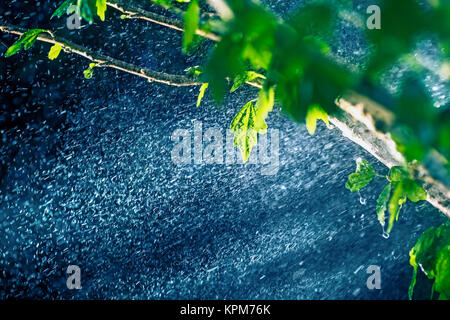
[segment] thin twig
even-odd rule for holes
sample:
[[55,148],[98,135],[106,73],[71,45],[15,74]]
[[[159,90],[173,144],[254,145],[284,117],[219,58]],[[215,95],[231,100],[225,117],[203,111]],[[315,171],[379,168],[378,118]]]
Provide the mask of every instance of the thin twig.
[[[174,86],[190,86],[201,85],[202,83],[189,77],[182,75],[176,75],[155,71],[147,68],[143,68],[99,53],[94,52],[91,50],[82,46],[75,44],[61,37],[51,36],[46,33],[41,33],[37,38],[38,41],[54,44],[58,43],[66,52],[70,52],[81,56],[95,63],[100,67],[107,67],[126,72],[146,79],[151,82],[156,82]],[[23,35],[28,30],[12,25],[0,25],[0,31],[19,36]]]

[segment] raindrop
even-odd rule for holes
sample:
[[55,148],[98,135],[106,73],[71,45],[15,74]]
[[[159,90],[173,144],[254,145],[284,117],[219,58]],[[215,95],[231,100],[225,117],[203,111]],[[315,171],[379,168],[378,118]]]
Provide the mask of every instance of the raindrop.
[[359,200],[362,205],[366,205],[367,199],[362,197],[362,196],[359,191],[358,189],[358,193],[360,197],[360,198]]

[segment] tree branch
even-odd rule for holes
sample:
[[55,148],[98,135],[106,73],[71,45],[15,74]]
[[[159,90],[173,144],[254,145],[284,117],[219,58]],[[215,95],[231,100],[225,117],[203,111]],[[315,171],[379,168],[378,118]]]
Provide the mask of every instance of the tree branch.
[[[389,110],[366,97],[360,95],[352,91],[336,102],[342,111],[340,114],[330,118],[330,122],[340,130],[345,137],[356,143],[371,154],[387,167],[398,166],[404,165],[406,162],[402,154],[397,150],[396,145],[389,133],[385,133],[381,132],[376,129],[375,123],[383,122],[388,125],[394,121],[394,116]],[[428,155],[426,160],[417,167],[417,176],[416,178],[427,192],[427,201],[450,218],[450,191],[448,183],[449,179],[448,173],[445,169],[445,160],[435,150]]]
[[[201,85],[202,83],[183,75],[176,75],[159,72],[146,68],[144,68],[104,55],[94,52],[89,49],[73,43],[63,38],[49,35],[45,33],[41,33],[36,40],[48,43],[61,45],[64,51],[73,53],[81,56],[95,63],[100,67],[104,67],[111,68],[129,73],[146,79],[151,82],[156,82],[174,86],[190,86]],[[20,36],[28,30],[12,25],[0,25],[0,31]]]
[[[128,4],[124,4],[113,1],[107,1],[107,5],[112,8],[116,9],[124,14],[129,18],[134,19],[139,19],[151,22],[182,32],[184,31],[184,24],[182,21],[168,18],[142,9],[131,6]],[[212,33],[197,29],[196,34],[214,41],[219,41],[220,37]]]

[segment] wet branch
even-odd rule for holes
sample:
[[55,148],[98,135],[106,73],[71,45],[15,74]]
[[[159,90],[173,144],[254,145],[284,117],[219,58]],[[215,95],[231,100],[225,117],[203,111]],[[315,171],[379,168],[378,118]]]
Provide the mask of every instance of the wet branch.
[[[97,64],[97,67],[103,67],[115,69],[135,75],[146,79],[151,82],[156,82],[174,86],[190,86],[201,85],[201,82],[189,77],[182,75],[176,75],[159,72],[150,69],[137,66],[105,55],[97,53],[85,47],[73,43],[63,38],[44,33],[41,33],[36,40],[48,43],[61,45],[64,51],[73,53],[81,56]],[[0,31],[19,36],[25,33],[28,30],[12,25],[0,25]]]
[[[128,4],[124,4],[113,1],[107,1],[108,6],[115,9],[119,11],[131,19],[139,19],[147,21],[161,25],[178,31],[183,32],[184,28],[184,23],[179,20],[168,18],[164,16],[156,14],[155,13],[131,6]],[[219,41],[220,37],[212,33],[197,29],[196,34],[214,41]]]

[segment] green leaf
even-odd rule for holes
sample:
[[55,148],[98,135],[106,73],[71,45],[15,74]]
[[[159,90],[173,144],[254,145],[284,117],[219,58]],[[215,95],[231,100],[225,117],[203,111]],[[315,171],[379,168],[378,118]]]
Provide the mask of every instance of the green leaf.
[[51,48],[48,55],[49,59],[52,60],[56,59],[59,55],[61,51],[62,47],[59,43],[55,43]]
[[90,23],[94,22],[94,15],[97,11],[97,1],[95,0],[78,0],[77,2],[77,6],[78,12],[80,12],[81,17]]
[[385,214],[387,207],[387,203],[388,203],[391,191],[391,184],[389,183],[384,187],[377,200],[376,211],[378,220],[381,224],[383,227],[385,224]]
[[258,94],[258,98],[256,104],[256,112],[255,129],[260,133],[265,133],[267,129],[267,125],[265,121],[269,112],[272,111],[274,103],[274,89],[270,88],[266,91],[263,87]]
[[435,227],[431,227],[424,232],[410,251],[410,264],[413,268],[413,275],[408,294],[411,300],[413,296],[413,291],[416,284],[416,279],[418,267],[425,273],[430,280],[434,279],[433,288],[440,294],[438,299],[450,299],[450,222],[446,222],[437,228]]
[[427,194],[425,190],[411,179],[408,179],[403,181],[403,187],[405,194],[408,198],[410,200],[414,202],[417,202],[422,200],[426,200],[427,196]]
[[[413,273],[410,285],[408,291],[408,296],[410,300],[412,300],[414,288],[416,284],[417,274],[417,265],[416,263],[413,267]],[[411,249],[410,256],[411,256],[410,263],[412,265],[411,259],[413,259],[413,257],[411,255],[412,250]]]
[[307,129],[310,135],[314,135],[316,128],[316,124],[317,120],[322,120],[330,130],[332,127],[329,123],[328,115],[324,109],[318,105],[314,104],[309,107],[306,114],[306,123]]
[[244,106],[236,115],[233,119],[229,129],[234,133],[234,144],[240,149],[243,161],[246,162],[250,156],[252,148],[257,144],[257,140],[256,113],[255,106],[253,102],[249,100]]
[[435,281],[434,286],[435,290],[440,293],[439,300],[450,300],[450,241],[448,241],[446,248],[445,246],[439,251],[435,269]]
[[59,18],[66,14],[67,10],[70,5],[75,4],[75,0],[66,0],[55,10],[50,19],[57,17]]
[[399,181],[410,178],[410,175],[408,171],[405,167],[397,166],[393,166],[390,170],[388,175],[390,181]]
[[203,83],[200,88],[197,101],[197,107],[199,107],[204,96],[205,92],[209,85],[209,83]]
[[84,71],[84,75],[85,79],[91,79],[93,75],[93,69],[89,68],[85,70]]
[[263,79],[266,77],[265,76],[256,72],[252,71],[247,71],[243,74],[241,74],[237,76],[236,77],[233,84],[232,89],[231,87],[230,92],[234,92],[236,90],[248,81],[251,81],[257,78],[261,78]]
[[194,67],[189,67],[184,70],[186,74],[192,76],[197,77],[203,73],[203,70],[201,66],[192,66]]
[[23,45],[19,42],[15,42],[14,44],[9,47],[4,55],[5,57],[9,57],[15,54],[19,51],[21,50],[22,46]]
[[199,26],[199,19],[200,9],[197,0],[192,0],[189,5],[184,17],[184,22],[183,45],[183,52],[187,52],[193,41],[197,30]]
[[415,182],[411,179],[406,179],[399,181],[392,181],[392,185],[393,191],[392,196],[389,202],[389,211],[390,215],[388,228],[386,233],[390,233],[393,227],[394,221],[399,219],[398,218],[401,207],[406,201],[408,199],[414,202],[417,202],[422,200],[426,200],[427,195],[426,191]]
[[387,233],[390,233],[393,227],[395,220],[398,219],[399,212],[403,203],[406,201],[406,195],[405,197],[403,186],[403,182],[393,182],[392,184],[393,189],[392,196],[389,202],[389,207],[388,205],[390,215],[389,218],[389,222],[388,226]]
[[107,0],[96,0],[97,14],[103,22],[105,19],[105,13],[107,8],[106,1]]
[[93,68],[96,67],[97,64],[95,63],[90,63],[88,68],[83,72],[84,74],[85,79],[91,79],[93,75]]
[[348,180],[346,183],[346,187],[352,192],[360,190],[369,184],[374,177],[375,176],[375,172],[373,168],[368,161],[363,159],[356,160],[357,166],[356,171],[348,176]]
[[45,31],[44,29],[31,29],[24,33],[13,45],[9,47],[5,54],[5,57],[9,57],[15,54],[21,50],[23,47],[26,51],[27,50],[34,44],[39,34]]

